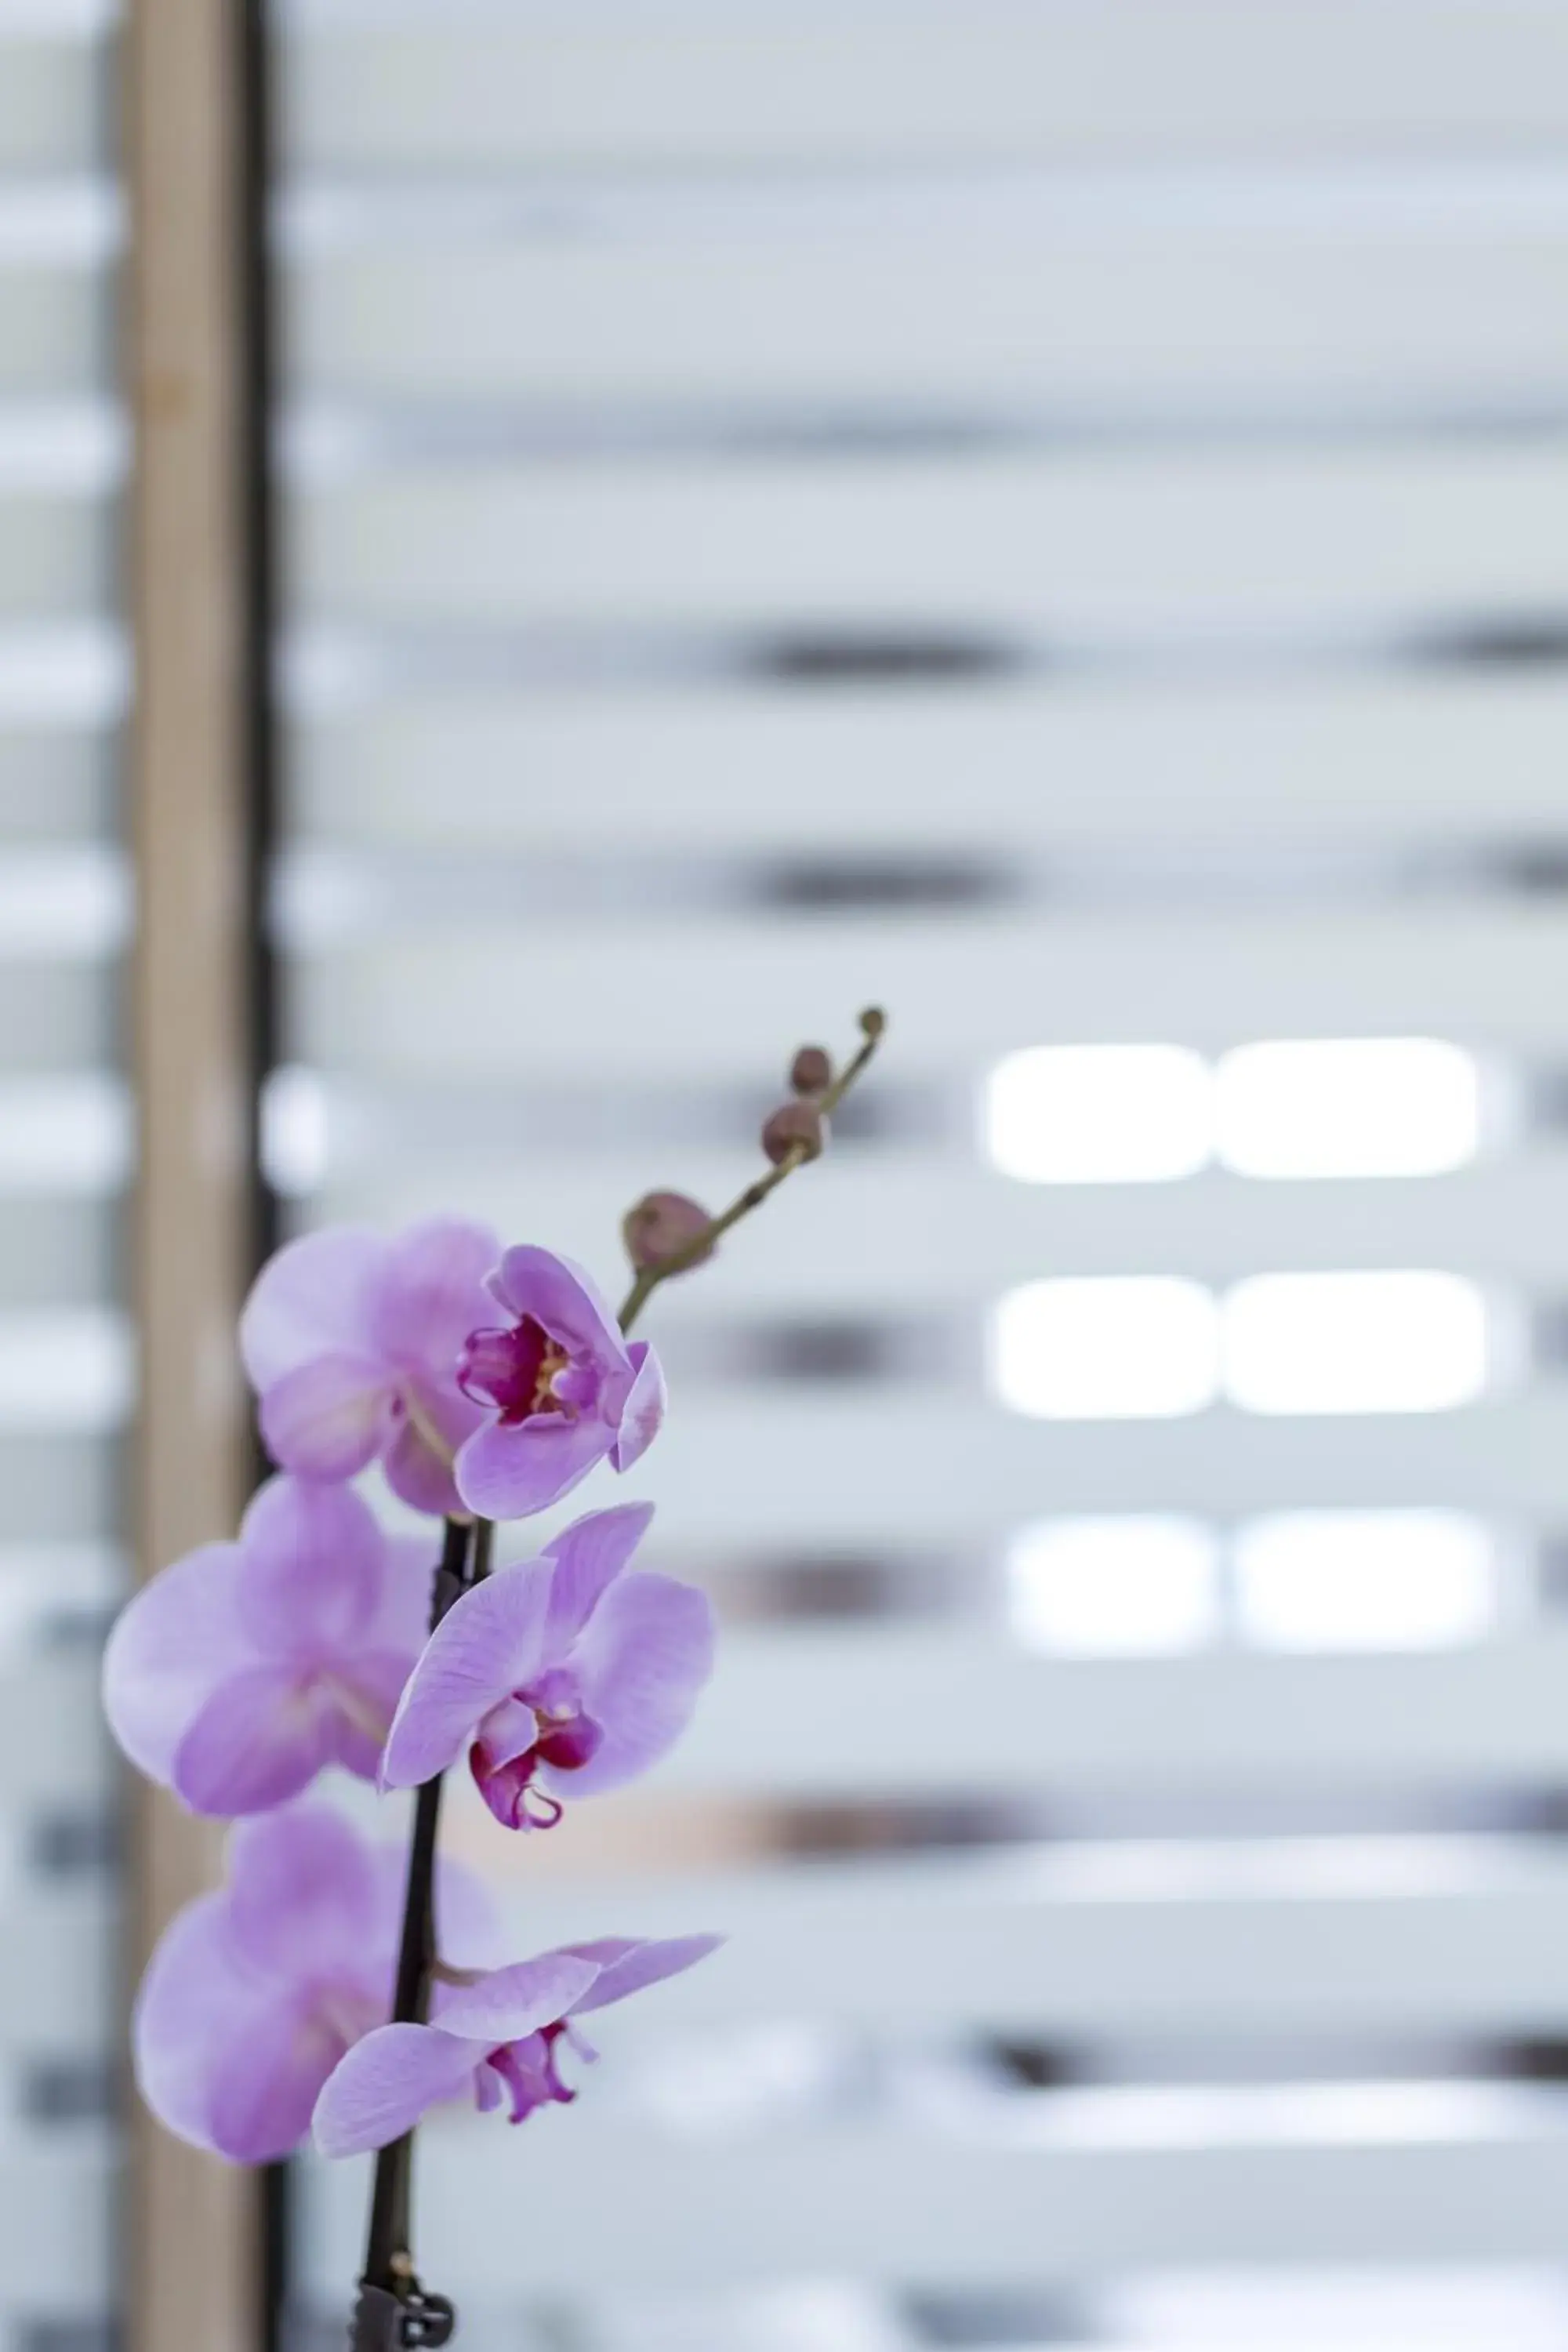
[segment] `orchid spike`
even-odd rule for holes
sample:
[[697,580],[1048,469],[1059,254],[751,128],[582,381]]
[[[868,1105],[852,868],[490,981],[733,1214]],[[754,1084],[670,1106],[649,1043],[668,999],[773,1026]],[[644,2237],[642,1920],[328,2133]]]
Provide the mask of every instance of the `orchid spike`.
[[651,1505],[630,1505],[584,1517],[553,1539],[537,1559],[502,1569],[460,1597],[437,1627],[407,1683],[388,1738],[382,1769],[383,1786],[405,1789],[430,1780],[468,1748],[474,1779],[496,1819],[514,1829],[552,1826],[566,1798],[620,1786],[654,1764],[679,1738],[712,1667],[713,1636],[711,1608],[704,1594],[662,1575],[626,1571],[652,1513]]
[[317,2100],[313,2126],[317,2147],[329,2158],[347,2156],[386,2146],[413,2128],[429,2107],[470,2094],[479,2110],[490,2113],[505,2104],[513,2125],[550,2104],[570,2104],[576,2095],[560,2073],[559,2055],[563,2043],[588,2061],[595,2054],[574,2030],[574,2020],[689,1968],[719,1947],[719,1937],[692,1937],[668,1940],[614,1939],[563,1948],[537,1958],[479,1975],[468,1984],[437,1987],[434,2023],[394,2023],[365,2035],[339,2061]]

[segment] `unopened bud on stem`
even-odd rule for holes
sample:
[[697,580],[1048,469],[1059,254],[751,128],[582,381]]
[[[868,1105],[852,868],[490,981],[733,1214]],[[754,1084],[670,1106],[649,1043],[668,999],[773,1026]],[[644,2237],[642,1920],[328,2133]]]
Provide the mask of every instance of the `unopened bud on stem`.
[[[623,1222],[623,1239],[631,1263],[640,1273],[658,1265],[694,1244],[710,1222],[709,1213],[693,1199],[672,1192],[655,1192],[645,1196],[628,1211]],[[714,1244],[710,1241],[689,1260],[693,1267],[713,1255]]]
[[794,1058],[790,1073],[790,1085],[797,1096],[813,1096],[824,1092],[832,1081],[833,1068],[830,1057],[824,1048],[815,1045],[806,1045],[800,1048]]
[[780,1106],[769,1116],[762,1130],[762,1148],[769,1160],[775,1167],[798,1148],[804,1159],[812,1160],[820,1155],[826,1138],[825,1123],[816,1106],[804,1097]]

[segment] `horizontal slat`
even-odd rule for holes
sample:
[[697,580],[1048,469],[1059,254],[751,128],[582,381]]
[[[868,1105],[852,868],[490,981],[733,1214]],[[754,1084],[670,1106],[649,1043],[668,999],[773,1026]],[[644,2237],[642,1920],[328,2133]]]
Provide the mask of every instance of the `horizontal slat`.
[[765,1396],[751,1386],[677,1393],[657,1450],[626,1483],[658,1502],[666,1544],[826,1547],[998,1549],[1021,1522],[1051,1513],[1186,1509],[1222,1516],[1285,1507],[1431,1505],[1556,1520],[1562,1512],[1568,1445],[1568,1400],[1555,1388],[1456,1412],[1290,1419],[1243,1414],[1225,1407],[1168,1423],[1034,1422],[964,1399],[957,1385],[826,1390],[814,1396],[774,1387]]
[[86,497],[29,497],[0,496],[0,625],[15,618],[38,619],[104,610],[110,594],[112,551],[109,502]]
[[36,396],[93,389],[108,379],[111,363],[110,295],[106,273],[95,267],[40,262],[28,267],[7,257],[0,271],[0,394]]
[[116,1780],[113,1751],[102,1722],[96,1660],[60,1656],[8,1664],[0,1675],[0,1783],[6,1805],[18,1814],[41,1804],[68,1806],[85,1801],[111,1802]]
[[[1568,982],[1568,940],[1557,912],[1534,906],[1324,911],[1265,908],[1241,914],[1084,913],[962,917],[689,920],[646,916],[611,926],[532,920],[526,929],[432,924],[409,941],[376,943],[297,961],[293,1051],[299,1057],[366,1076],[578,1076],[587,1068],[603,1087],[674,1077],[755,1082],[759,1058],[810,1034],[837,1039],[859,1005],[884,1003],[898,1024],[888,1063],[908,1073],[980,1074],[998,1054],[1037,1041],[1176,1038],[1204,1047],[1263,1036],[1428,1034],[1495,1042],[1500,1049],[1557,1046]],[[526,1015],[548,975],[549,1021]]]
[[863,1797],[1063,1786],[1350,1786],[1552,1780],[1568,1769],[1568,1726],[1562,1705],[1568,1637],[1549,1633],[1445,1655],[1316,1658],[1214,1655],[1177,1660],[1064,1663],[1034,1657],[1004,1642],[939,1624],[847,1624],[732,1633],[687,1739],[658,1770],[663,1786]]
[[[102,2133],[82,2131],[10,2141],[0,2162],[0,2258],[7,2284],[0,2298],[0,2314],[14,2314],[18,2326],[79,2317],[83,2326],[110,2309],[117,2284],[113,2273],[115,2163]],[[47,2343],[48,2336],[34,2333],[32,2343]]]
[[895,417],[953,402],[985,417],[1026,411],[1079,421],[1196,415],[1399,413],[1558,403],[1568,389],[1568,322],[1561,304],[1562,235],[1355,235],[1342,219],[1318,233],[1247,236],[1245,190],[1232,222],[1206,238],[1186,226],[1152,236],[1087,230],[1033,236],[993,222],[978,234],[918,215],[902,236],[808,219],[798,236],[706,236],[672,229],[610,244],[565,236],[553,245],[397,232],[380,244],[302,254],[289,278],[289,341],[300,389],[485,402],[519,395],[759,402],[774,415],[793,403],[866,403]]
[[300,834],[351,844],[480,854],[583,848],[582,807],[594,807],[596,840],[621,851],[830,854],[837,850],[952,851],[969,857],[1093,850],[1125,855],[1130,838],[1148,845],[1232,843],[1239,829],[1262,845],[1440,845],[1510,835],[1560,836],[1568,825],[1557,777],[1568,761],[1568,688],[1555,677],[1339,677],[1301,685],[1276,679],[1228,690],[1127,680],[996,687],[965,695],[947,688],[839,687],[825,697],[777,691],[416,698],[394,678],[384,699],[335,719],[296,719],[292,734],[292,820]]
[[[1482,2099],[1475,2128],[1434,2129],[1421,2085],[1391,2095],[1405,2128],[1384,2122],[1382,2145],[1350,2145],[1331,2094],[1322,2097],[1323,2129],[1270,2142],[1266,2124],[1242,2145],[1001,2147],[919,2132],[906,2120],[777,2131],[697,2145],[596,2118],[591,2105],[539,2118],[508,2140],[498,2125],[431,2130],[420,2146],[421,2259],[426,2276],[462,2279],[477,2293],[542,2294],[764,2278],[839,2275],[914,2285],[1037,2284],[1140,2267],[1369,2262],[1555,2262],[1568,2184],[1568,2146],[1556,2101],[1521,2099],[1497,2116]],[[311,2168],[301,2262],[313,2287],[342,2295],[364,2208],[363,2167]]]
[[1242,0],[1066,0],[1034,7],[1011,0],[971,0],[961,23],[938,5],[733,11],[709,1],[662,11],[657,29],[626,0],[620,5],[468,11],[447,7],[307,16],[290,28],[289,114],[295,159],[365,164],[816,163],[826,159],[1168,159],[1214,149],[1264,156],[1376,141],[1443,154],[1460,142],[1553,138],[1568,128],[1568,31],[1553,8],[1506,0],[1483,11],[1449,0],[1386,0],[1372,12],[1350,0],[1293,0],[1260,13]]
[[321,495],[297,512],[299,591],[305,610],[385,619],[688,625],[710,630],[931,623],[1097,647],[1321,634],[1331,640],[1448,626],[1500,614],[1533,617],[1568,603],[1568,441],[1559,445],[1455,449],[1415,443],[1375,452],[851,462],[638,465],[434,469]]
[[[798,1185],[769,1218],[726,1242],[721,1274],[669,1289],[659,1301],[658,1321],[701,1328],[752,1313],[786,1318],[831,1315],[895,1320],[932,1307],[966,1314],[986,1307],[1009,1285],[1042,1274],[1179,1273],[1219,1283],[1255,1270],[1427,1265],[1548,1286],[1568,1278],[1568,1236],[1561,1209],[1568,1190],[1568,1152],[1555,1149],[1433,1180],[1380,1182],[1263,1183],[1217,1173],[1172,1184],[1090,1186],[1022,1185],[973,1168],[889,1154],[830,1160]],[[381,1145],[312,1202],[312,1221],[395,1224],[460,1204],[507,1236],[541,1238],[610,1277],[616,1265],[619,1222],[644,1172],[679,1179],[680,1188],[717,1206],[734,1194],[751,1172],[744,1156],[621,1146],[595,1156],[521,1147],[510,1158],[426,1155],[416,1100],[390,1129],[401,1139],[395,1157]]]
[[[119,1271],[118,1216],[109,1199],[58,1197],[40,1190],[31,1197],[13,1192],[0,1126],[0,1350],[5,1349],[7,1316],[16,1309],[96,1307],[113,1288]],[[0,1120],[4,1120],[6,1089],[0,1086]]]
[[0,173],[56,173],[86,169],[97,159],[104,131],[101,103],[105,59],[83,26],[63,27],[56,37],[48,37],[38,24],[13,29],[0,15]]
[[0,839],[8,847],[19,842],[40,845],[110,835],[116,819],[110,730],[79,723],[30,730],[13,727],[0,729]]
[[1568,1934],[1568,1864],[1555,1853],[1485,1843],[1374,1840],[1234,1847],[978,1854],[889,1862],[871,1858],[688,1881],[660,1878],[584,1892],[570,1878],[531,1892],[525,1864],[509,1870],[509,1948],[523,1952],[601,1935],[724,1932],[730,1940],[721,1955],[616,2024],[618,2038],[649,2044],[702,2029],[800,2018],[892,2035],[988,2030],[1093,2038],[1142,2033],[1331,2032],[1500,2036],[1560,2033],[1568,2023],[1568,1987],[1560,1960]]
[[117,1447],[100,1435],[19,1433],[0,1430],[0,1545],[103,1538],[119,1524],[123,1490],[123,1474]]
[[83,1881],[57,1886],[17,1878],[13,1878],[0,1918],[0,1987],[6,1996],[0,2005],[0,2063],[111,2046],[118,1994],[115,1907],[106,1887]]
[[110,1061],[116,1046],[117,1014],[108,974],[101,964],[0,960],[0,1070],[56,1073],[74,1067],[101,1068]]

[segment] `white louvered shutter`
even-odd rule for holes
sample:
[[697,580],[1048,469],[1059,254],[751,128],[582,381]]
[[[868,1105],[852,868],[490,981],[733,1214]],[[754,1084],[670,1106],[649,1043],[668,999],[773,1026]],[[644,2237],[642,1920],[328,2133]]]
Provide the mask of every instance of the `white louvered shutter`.
[[113,555],[122,442],[110,342],[111,268],[120,216],[110,154],[110,7],[0,5],[0,1795],[5,1862],[0,1967],[6,2126],[0,2154],[0,2341],[8,2352],[109,2352],[113,2308],[111,2164],[118,1963],[111,1857],[115,1778],[97,1712],[96,1643],[122,1578],[117,1457],[130,1376],[117,1263],[117,1213],[129,1159],[130,1114],[119,1066],[118,973],[130,898],[117,811],[116,744],[124,679]]
[[[615,1275],[618,1215],[653,1181],[722,1200],[747,1177],[775,1065],[882,1001],[894,1026],[832,1153],[649,1318],[671,1370],[671,1422],[627,1487],[657,1498],[659,1562],[707,1580],[727,1621],[721,1672],[689,1742],[644,1790],[510,1844],[459,1801],[452,1836],[506,1890],[522,1951],[586,1933],[729,1928],[725,1955],[607,2026],[590,2096],[520,2131],[443,2121],[420,2156],[421,2267],[462,2304],[474,2352],[910,2352],[935,2346],[1537,2351],[1568,2341],[1568,1902],[1564,1204],[1568,1186],[1568,8],[1541,0],[853,0],[300,5],[281,25],[288,142],[279,225],[289,343],[289,818],[277,900],[289,1002],[268,1149],[300,1223],[463,1207]],[[366,2182],[353,2166],[304,2176],[297,2300],[329,2345],[356,2264]]]

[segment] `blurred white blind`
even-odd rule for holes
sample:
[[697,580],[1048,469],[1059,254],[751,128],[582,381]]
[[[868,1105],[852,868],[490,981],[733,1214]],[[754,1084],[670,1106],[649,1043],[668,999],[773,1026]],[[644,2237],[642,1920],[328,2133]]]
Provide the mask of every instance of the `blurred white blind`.
[[110,346],[112,264],[120,218],[111,148],[110,6],[0,0],[0,1842],[5,1854],[0,1948],[5,2126],[0,2149],[0,2341],[8,2352],[110,2352],[113,2299],[110,2165],[119,1969],[110,1862],[115,1778],[99,1725],[96,1641],[121,1580],[117,1453],[127,1404],[128,1347],[118,1307],[117,1215],[130,1154],[130,1113],[121,1074],[117,979],[130,898],[117,810],[116,741],[123,677],[113,549],[123,447]]
[[[1568,8],[1547,0],[774,0],[300,5],[281,22],[289,152],[279,220],[289,342],[291,816],[277,899],[290,1001],[268,1152],[302,1222],[463,1206],[613,1272],[618,1214],[653,1181],[722,1199],[745,1177],[775,1057],[885,1002],[893,1034],[832,1156],[658,1310],[674,1411],[642,1473],[663,1561],[710,1582],[730,1631],[694,1737],[648,1792],[510,1848],[458,1811],[458,1834],[504,1879],[522,1936],[728,1927],[733,1947],[628,2022],[590,2100],[520,2135],[454,2124],[422,2158],[422,2268],[462,2300],[477,2352],[919,2352],[919,2347],[1543,2347],[1568,2339]],[[307,2177],[300,2297],[328,2315],[352,2278],[365,2184],[355,2168]]]

